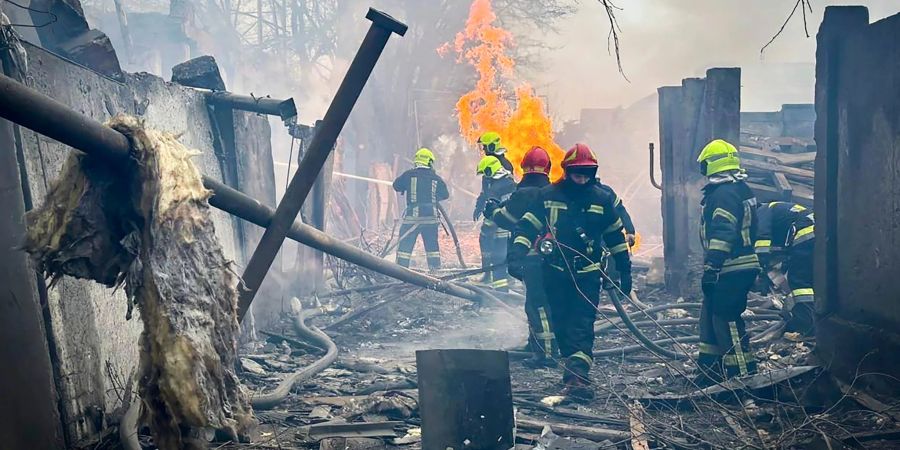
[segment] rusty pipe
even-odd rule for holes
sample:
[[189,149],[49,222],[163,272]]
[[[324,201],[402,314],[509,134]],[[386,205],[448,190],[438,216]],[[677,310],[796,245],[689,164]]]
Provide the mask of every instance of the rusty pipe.
[[298,112],[293,98],[289,98],[285,100],[266,97],[258,97],[235,94],[230,92],[220,91],[209,91],[203,90],[208,104],[235,109],[280,117],[282,121],[287,122],[297,117]]
[[655,161],[654,148],[654,143],[650,142],[648,145],[649,149],[649,174],[651,183],[656,189],[661,190],[663,189],[661,184],[655,180],[654,161]]
[[338,136],[392,33],[404,35],[408,27],[385,13],[370,8],[366,16],[372,23],[337,92],[320,124],[316,126],[316,132],[310,144],[261,239],[251,257],[242,276],[245,288],[241,292],[238,305],[238,320],[244,317],[294,222],[304,202],[334,146]]
[[[130,144],[124,135],[61,103],[0,73],[0,117],[4,118],[90,155],[103,158],[114,163],[127,161],[130,150]],[[424,288],[479,302],[480,296],[470,290],[458,285],[410,270],[377,257],[334,238],[308,225],[295,220],[287,236],[296,241],[339,258],[393,278]],[[204,175],[203,184],[215,194],[209,200],[210,205],[262,227],[268,226],[274,213],[272,209],[234,189]]]

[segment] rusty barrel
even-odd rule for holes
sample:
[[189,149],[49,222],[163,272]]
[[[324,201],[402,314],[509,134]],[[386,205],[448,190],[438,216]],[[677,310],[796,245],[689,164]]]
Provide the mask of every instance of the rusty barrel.
[[416,355],[423,449],[456,450],[508,450],[514,446],[513,432],[514,420],[508,358],[507,352],[492,350],[454,349],[417,351]]

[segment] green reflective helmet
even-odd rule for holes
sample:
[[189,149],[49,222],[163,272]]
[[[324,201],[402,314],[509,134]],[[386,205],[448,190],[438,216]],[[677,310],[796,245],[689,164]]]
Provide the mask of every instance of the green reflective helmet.
[[427,148],[421,148],[415,153],[414,160],[414,164],[418,167],[432,167],[435,157],[431,150]]
[[486,155],[490,155],[502,153],[505,149],[500,148],[500,143],[501,139],[499,133],[490,131],[481,135],[479,139],[479,143]]
[[494,156],[484,156],[479,162],[476,173],[482,175],[492,178],[505,171],[499,159]]
[[737,148],[725,140],[717,139],[707,144],[700,153],[697,160],[700,164],[701,175],[708,176],[731,170],[740,170],[740,161]]

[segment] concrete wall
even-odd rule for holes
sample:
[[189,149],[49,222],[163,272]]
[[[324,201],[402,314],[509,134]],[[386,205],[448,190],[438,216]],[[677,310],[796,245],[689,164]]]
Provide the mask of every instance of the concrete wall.
[[[121,290],[114,292],[92,282],[77,280],[66,277],[47,292],[48,332],[60,398],[60,410],[69,444],[91,436],[105,426],[105,415],[119,403],[115,391],[119,382],[126,381],[138,362],[138,338],[142,327],[137,311],[132,321],[125,322],[126,300]],[[222,163],[214,150],[209,116],[203,96],[192,89],[166,83],[162,79],[146,74],[127,75],[125,83],[114,81],[28,44],[28,83],[34,88],[81,112],[101,121],[121,112],[141,116],[149,127],[180,134],[182,143],[202,153],[194,159],[205,175],[221,180]],[[56,177],[70,148],[25,129],[19,128],[24,159],[25,188],[29,189],[35,205],[40,205],[52,180]],[[265,203],[275,200],[268,124],[265,118],[248,115],[236,121],[237,132],[252,151],[242,163],[244,179],[256,195],[271,194]],[[212,210],[216,233],[227,257],[241,262],[245,256],[235,239],[235,220],[221,211]],[[227,165],[238,165],[238,161],[226,161]]]
[[817,223],[815,290],[821,315],[817,334],[819,354],[839,380],[876,394],[900,397],[900,386],[893,377],[900,373],[900,297],[900,196],[900,14],[868,25],[868,11],[862,7],[828,7],[818,34],[816,82],[816,140],[818,148],[815,204]]
[[693,78],[685,79],[680,87],[663,87],[658,90],[659,96],[660,151],[663,189],[662,202],[664,252],[666,271],[666,287],[672,293],[687,297],[696,297],[700,295],[699,282],[702,269],[703,252],[699,238],[701,188],[705,185],[705,178],[699,172],[696,160],[699,151],[711,140],[719,138],[738,143],[740,123],[740,68],[715,68],[707,71],[705,79]]

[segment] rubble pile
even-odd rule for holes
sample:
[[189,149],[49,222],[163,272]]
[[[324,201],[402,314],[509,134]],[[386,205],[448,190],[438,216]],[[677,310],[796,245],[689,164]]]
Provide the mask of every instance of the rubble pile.
[[[329,368],[301,384],[277,410],[259,412],[263,432],[255,442],[261,448],[421,449],[421,420],[418,414],[415,350],[441,348],[509,349],[518,449],[705,448],[838,448],[862,440],[868,448],[892,448],[877,441],[895,437],[896,418],[861,406],[853,397],[841,394],[811,354],[816,344],[793,333],[783,333],[779,298],[753,295],[747,317],[761,374],[738,385],[725,384],[700,391],[690,383],[694,362],[665,360],[637,348],[635,338],[617,323],[616,315],[604,300],[597,324],[596,359],[592,374],[596,398],[588,404],[575,403],[560,395],[559,368],[529,368],[521,359],[526,327],[524,320],[502,309],[399,285],[370,292],[352,293],[303,300],[326,311],[312,320],[332,337],[341,350],[341,358]],[[265,330],[269,337],[244,358],[244,381],[257,391],[269,389],[287,372],[322,353],[295,341],[287,324],[277,331]],[[686,338],[696,335],[697,304],[645,286],[642,270],[636,276],[640,300],[647,305],[651,319],[638,320],[643,313],[630,304],[631,317],[651,339]],[[696,354],[696,343],[685,339],[674,349]],[[514,294],[502,298],[520,310]]]
[[816,146],[812,138],[748,136],[742,134],[741,146],[742,162],[750,177],[748,181],[760,202],[779,201],[791,201],[811,208],[813,204],[813,193],[815,172],[814,165],[816,154]]

